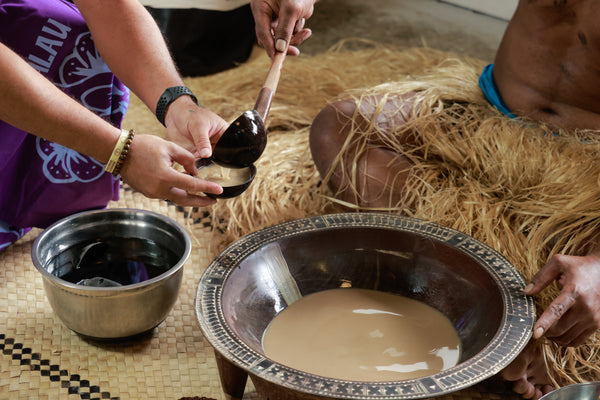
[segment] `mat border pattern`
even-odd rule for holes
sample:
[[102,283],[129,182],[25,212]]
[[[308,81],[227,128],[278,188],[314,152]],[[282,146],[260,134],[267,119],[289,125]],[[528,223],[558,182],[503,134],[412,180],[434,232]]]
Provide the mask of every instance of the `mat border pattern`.
[[81,399],[86,400],[120,400],[120,397],[112,397],[110,392],[102,391],[99,385],[92,385],[89,380],[84,379],[78,374],[71,374],[67,369],[61,369],[59,365],[51,363],[49,359],[43,358],[42,354],[33,351],[31,347],[26,347],[12,338],[8,337],[4,334],[0,332],[0,348],[3,356],[11,357],[13,360],[18,361],[22,368],[29,368],[30,371],[39,371],[40,375],[48,377],[49,381],[54,382],[60,382],[61,387],[65,389],[68,395],[78,394]]

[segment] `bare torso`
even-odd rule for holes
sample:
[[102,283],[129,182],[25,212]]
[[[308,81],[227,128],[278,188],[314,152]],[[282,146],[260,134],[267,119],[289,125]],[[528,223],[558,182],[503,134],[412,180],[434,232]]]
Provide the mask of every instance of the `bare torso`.
[[496,56],[494,70],[494,78],[505,103],[515,114],[563,128],[600,129],[600,0],[520,0],[517,10],[508,26]]

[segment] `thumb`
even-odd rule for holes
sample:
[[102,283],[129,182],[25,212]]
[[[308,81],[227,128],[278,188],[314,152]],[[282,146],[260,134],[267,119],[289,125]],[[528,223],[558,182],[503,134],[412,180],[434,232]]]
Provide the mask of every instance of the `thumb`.
[[205,112],[200,123],[190,128],[195,132],[200,132],[200,134],[193,135],[193,139],[195,148],[194,155],[198,158],[208,158],[212,156],[213,150],[213,145],[216,144],[229,125],[219,117],[210,112]]
[[279,52],[286,52],[287,50],[297,22],[295,15],[284,8],[279,16],[279,20],[277,26],[274,37],[275,43],[275,49]]
[[198,158],[207,158],[211,157],[212,153],[212,147],[209,138],[202,135],[194,138],[196,150],[193,154]]

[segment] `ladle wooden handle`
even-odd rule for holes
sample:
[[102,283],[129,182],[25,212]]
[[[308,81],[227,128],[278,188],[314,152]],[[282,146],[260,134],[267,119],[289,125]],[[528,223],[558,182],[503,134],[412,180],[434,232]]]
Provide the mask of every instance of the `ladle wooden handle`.
[[273,97],[276,91],[280,76],[283,63],[286,56],[286,52],[277,52],[273,57],[271,66],[270,68],[264,84],[260,92],[254,108],[259,114],[263,120],[263,122],[266,121],[270,108]]

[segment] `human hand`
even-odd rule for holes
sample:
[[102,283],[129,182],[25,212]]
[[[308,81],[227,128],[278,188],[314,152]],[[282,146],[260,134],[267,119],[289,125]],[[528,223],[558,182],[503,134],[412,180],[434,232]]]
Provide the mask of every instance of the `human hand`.
[[600,251],[596,251],[586,256],[554,255],[548,262],[533,278],[531,282],[525,289],[525,295],[535,295],[539,293],[553,281],[558,281],[562,288],[560,294],[555,298],[538,319],[534,327],[533,337],[537,339],[544,336],[563,346],[577,346],[583,344],[587,338],[600,327]]
[[524,399],[538,400],[555,389],[548,374],[542,350],[541,344],[535,340],[530,340],[526,346],[509,365],[502,370],[500,376],[506,381],[511,383],[512,390]]
[[187,150],[193,153],[196,158],[209,158],[212,154],[212,149],[228,126],[227,122],[219,116],[211,111],[199,106],[188,96],[181,96],[171,103],[165,116],[165,125],[167,128],[167,135],[171,141],[178,144]]
[[[130,146],[127,158],[121,169],[121,177],[135,190],[150,198],[167,199],[181,206],[202,207],[214,204],[216,200],[207,196],[195,195],[190,193],[209,193],[218,194],[222,193],[222,187],[215,183],[195,178],[197,171],[195,164],[196,157],[190,152],[176,144],[153,135],[136,135]],[[176,162],[184,168],[185,172],[178,171],[172,166]]]
[[251,7],[255,21],[257,38],[258,44],[265,48],[269,57],[273,57],[276,51],[279,52],[287,51],[288,55],[298,55],[300,52],[297,46],[310,37],[313,32],[309,29],[304,27],[305,21],[312,16],[314,9],[314,5],[317,0],[251,0]]

